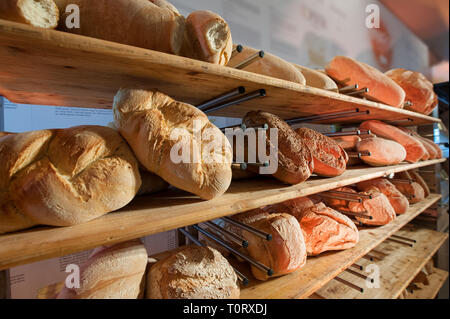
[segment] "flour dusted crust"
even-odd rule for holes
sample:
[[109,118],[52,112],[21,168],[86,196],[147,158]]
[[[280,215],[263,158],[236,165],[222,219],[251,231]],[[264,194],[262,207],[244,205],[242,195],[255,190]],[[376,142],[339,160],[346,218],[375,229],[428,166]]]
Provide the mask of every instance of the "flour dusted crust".
[[95,126],[79,126],[66,129],[33,131],[19,134],[10,134],[0,138],[0,233],[18,230],[38,224],[58,226],[67,226],[83,223],[120,208],[130,202],[136,194],[141,184],[137,161],[126,143],[117,132],[107,127]]
[[80,268],[80,288],[68,288],[64,286],[60,293],[57,295],[57,299],[136,299],[142,295],[142,281],[145,279],[144,274],[146,269],[148,257],[145,247],[141,244],[139,240],[134,240],[96,250],[88,259],[84,265]]
[[10,20],[15,22],[24,23],[37,27],[48,29],[53,29],[57,27],[59,18],[59,10],[53,0],[0,0],[0,19]]
[[235,299],[239,298],[240,292],[237,282],[237,277],[233,269],[226,259],[216,250],[210,247],[187,246],[177,250],[172,254],[154,264],[150,269],[147,276],[147,298],[154,299]]
[[370,156],[361,156],[361,160],[368,164],[372,166],[380,166],[395,165],[400,163],[404,161],[407,154],[405,148],[400,144],[392,140],[375,137],[373,138],[366,138],[357,143],[356,148],[357,152],[363,152],[367,151],[370,152]]
[[[158,175],[171,185],[195,194],[204,199],[210,199],[222,195],[228,188],[231,182],[232,174],[231,170],[232,154],[232,149],[225,135],[209,121],[207,116],[194,106],[176,101],[161,92],[132,89],[120,89],[114,99],[113,110],[115,121],[120,133],[129,143],[140,163],[148,170]],[[191,150],[189,161],[176,163],[171,157],[172,147],[176,148],[181,145]],[[197,138],[201,135],[201,141]]]

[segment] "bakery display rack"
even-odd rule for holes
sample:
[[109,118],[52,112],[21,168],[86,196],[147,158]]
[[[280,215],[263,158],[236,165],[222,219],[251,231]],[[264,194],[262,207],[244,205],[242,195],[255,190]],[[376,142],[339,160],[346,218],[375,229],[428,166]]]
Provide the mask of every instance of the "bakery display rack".
[[[356,124],[368,119],[392,121],[401,126],[440,124],[440,119],[367,100],[302,85],[270,77],[154,51],[52,30],[43,30],[0,19],[0,93],[13,102],[20,103],[110,109],[116,91],[122,87],[156,88],[178,100],[197,105],[242,86],[249,92],[263,89],[266,93],[264,97],[248,101],[207,114],[211,115],[241,118],[250,110],[263,110],[287,119],[359,109],[361,114],[340,119],[312,120],[313,124]],[[108,214],[90,222],[70,227],[38,227],[14,233],[0,235],[0,270],[45,259],[64,255],[196,224],[202,222],[299,197],[309,195],[402,171],[443,163],[445,158],[386,167],[357,167],[348,169],[342,176],[331,178],[313,177],[299,185],[287,186],[272,179],[261,178],[234,182],[223,196],[205,202],[193,195],[177,190],[138,197],[121,210]],[[317,257],[308,258],[306,266],[291,274],[263,282],[252,280],[249,286],[241,289],[241,298],[306,298],[328,284],[334,278],[407,224],[411,220],[440,199],[440,195],[432,194],[423,201],[410,207],[407,213],[385,226],[360,229],[360,240],[356,247],[344,251],[324,253]],[[419,264],[430,258],[435,243],[421,260],[412,266],[416,270]],[[248,268],[240,264],[240,269],[251,278]],[[443,235],[433,237],[439,242]]]

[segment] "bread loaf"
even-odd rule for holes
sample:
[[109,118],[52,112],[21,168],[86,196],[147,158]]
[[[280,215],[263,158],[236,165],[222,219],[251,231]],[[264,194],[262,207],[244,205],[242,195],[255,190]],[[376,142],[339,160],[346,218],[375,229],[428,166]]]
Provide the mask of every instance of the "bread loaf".
[[303,75],[305,77],[306,85],[312,87],[318,88],[338,93],[339,92],[337,84],[330,78],[325,74],[321,72],[302,66],[295,64],[293,64]]
[[422,137],[416,132],[406,128],[402,127],[399,128],[409,135],[410,135],[420,142],[424,147],[426,149],[426,153],[427,153],[422,159],[422,160],[431,159],[435,159],[439,156],[435,146],[433,145],[434,143],[427,139]]
[[37,27],[48,29],[53,29],[57,27],[59,18],[59,10],[53,0],[0,0],[0,19],[4,19],[21,23],[25,23]]
[[126,143],[117,132],[107,127],[93,126],[80,126],[66,129],[34,131],[0,137],[0,233],[14,231],[40,224],[58,226],[67,226],[83,223],[120,208],[130,202],[136,194],[141,184],[137,161]]
[[147,275],[147,284],[146,297],[152,299],[238,299],[240,295],[240,290],[237,284],[237,277],[232,267],[226,259],[216,250],[210,247],[186,246],[174,251],[174,253],[152,265]]
[[[248,127],[259,127],[266,124],[270,127],[266,134],[266,154],[273,152],[272,145],[270,141],[270,129],[275,128],[278,130],[278,170],[272,175],[276,178],[285,183],[292,184],[297,184],[302,182],[309,178],[313,171],[314,165],[312,154],[306,144],[294,130],[285,122],[277,116],[266,112],[258,111],[250,111],[243,119],[243,123]],[[245,154],[249,154],[248,146],[246,143],[245,148]],[[258,171],[258,168],[249,167],[250,170]]]
[[407,106],[404,108],[427,115],[429,115],[438,104],[437,96],[434,92],[433,84],[421,73],[400,68],[389,70],[385,74],[399,85],[406,92],[406,101],[412,102],[412,106]]
[[227,23],[218,15],[210,11],[194,11],[186,18],[186,29],[181,54],[187,57],[225,66],[230,61],[233,46],[232,43],[231,31]]
[[408,200],[410,204],[418,203],[418,202],[422,201],[425,197],[425,192],[421,185],[415,182],[413,182],[410,184],[402,182],[398,182],[394,180],[391,181],[399,191],[403,194],[408,197]]
[[181,189],[197,195],[204,199],[211,199],[224,193],[230,185],[232,176],[231,170],[232,154],[231,146],[223,133],[211,123],[203,112],[191,105],[175,101],[161,92],[127,89],[120,89],[114,98],[113,111],[116,125],[120,133],[128,142],[142,165],[148,170],[158,175],[170,184]]
[[346,170],[346,166],[348,159],[347,153],[332,139],[311,129],[305,127],[296,129],[295,131],[302,139],[313,155],[314,165],[313,173],[314,173],[320,176],[331,177],[339,176]]
[[[135,0],[131,1],[127,0],[97,0],[93,1],[89,0],[56,0],[61,14],[59,28],[63,31],[139,47],[174,54],[179,54],[183,42],[185,30],[185,18],[172,9],[165,6],[161,7],[148,0]],[[66,5],[73,4],[80,6],[80,28],[69,28],[66,24],[66,18],[71,13],[66,13]]]
[[345,150],[352,150],[356,149],[356,146],[359,141],[361,141],[361,138],[357,135],[348,135],[350,136],[346,136],[332,137],[332,138],[337,144]]
[[168,9],[178,14],[179,14],[179,12],[177,8],[173,5],[167,1],[165,0],[148,0],[150,1],[154,4],[162,8]]
[[409,207],[409,203],[407,198],[390,182],[384,178],[377,178],[371,180],[359,182],[357,186],[360,191],[367,191],[375,187],[379,191],[385,195],[388,199],[396,214],[402,214],[406,213]]
[[[340,199],[338,199],[330,197],[325,197],[325,196],[320,199],[324,202],[324,204],[327,206],[337,209],[344,209],[348,207],[348,201]],[[341,187],[334,189],[336,191],[356,194],[357,193],[353,188],[349,187]]]
[[405,148],[406,152],[406,156],[405,160],[409,162],[414,163],[418,161],[425,155],[426,151],[424,147],[421,143],[411,136],[400,129],[394,126],[375,120],[369,120],[362,123],[361,122],[360,129],[370,130],[379,137],[393,140],[400,144]]
[[169,186],[170,185],[157,175],[147,171],[144,169],[145,170],[140,170],[140,174],[142,182],[141,187],[140,187],[137,195],[145,195],[154,193],[159,192],[168,188]]
[[372,138],[364,139],[357,143],[356,149],[358,152],[362,152],[366,151],[370,152],[370,156],[361,156],[361,160],[368,164],[372,166],[378,166],[395,165],[400,163],[405,160],[407,154],[405,148],[400,144],[394,141],[381,138]]
[[[245,71],[265,75],[300,84],[305,86],[306,80],[302,73],[290,63],[276,56],[266,52],[264,57],[254,62],[243,69]],[[233,67],[237,65],[245,60],[259,51],[253,48],[249,47],[244,47],[242,52],[236,55],[232,58],[228,64],[228,66]]]
[[[302,267],[306,262],[307,253],[304,238],[298,221],[291,215],[281,212],[274,214],[269,213],[262,210],[256,210],[250,213],[243,213],[235,215],[232,218],[267,233],[272,234],[273,239],[268,241],[248,232],[243,231],[234,227],[228,228],[247,239],[249,244],[246,250],[249,256],[269,267],[274,271],[273,277],[279,276],[293,272]],[[267,273],[251,265],[252,274],[259,280],[267,280],[269,277]]]
[[413,180],[417,183],[423,188],[424,192],[424,196],[425,198],[429,196],[431,192],[427,184],[424,179],[420,176],[420,174],[412,170],[408,171],[408,172]]
[[142,282],[145,278],[144,274],[146,269],[148,257],[145,247],[141,244],[139,240],[133,240],[96,250],[82,266],[80,270],[80,288],[67,288],[66,284],[57,296],[57,299],[137,299],[141,294]]
[[348,85],[353,85],[358,84],[360,88],[368,87],[369,91],[366,95],[374,98],[388,105],[399,108],[403,108],[405,97],[405,92],[398,84],[378,70],[373,67],[345,56],[335,56],[325,68],[327,74],[337,80],[341,81],[347,78],[351,80],[345,83]]
[[348,209],[352,212],[358,213],[362,213],[372,217],[371,219],[356,217],[357,220],[366,225],[370,225],[379,226],[387,224],[396,218],[395,210],[390,203],[387,197],[376,188],[371,188],[365,191],[360,194],[371,195],[373,199],[363,199],[363,203],[351,202],[348,203]]

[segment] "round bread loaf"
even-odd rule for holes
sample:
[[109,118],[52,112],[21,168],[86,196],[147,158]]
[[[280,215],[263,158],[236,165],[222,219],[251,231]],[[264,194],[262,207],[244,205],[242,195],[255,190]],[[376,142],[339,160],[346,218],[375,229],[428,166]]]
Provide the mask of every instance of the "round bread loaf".
[[175,251],[169,256],[153,264],[147,274],[147,284],[146,297],[150,299],[238,299],[240,295],[240,290],[237,283],[237,277],[235,271],[226,259],[216,250],[210,247],[186,246]]
[[86,222],[124,206],[134,198],[141,184],[137,161],[126,143],[116,131],[107,127],[95,126],[79,126],[66,129],[36,131],[7,135],[0,138],[0,233],[13,231],[39,224],[58,226],[68,226]]
[[142,165],[148,170],[158,175],[170,184],[181,189],[197,195],[204,199],[211,199],[224,193],[229,187],[232,177],[231,167],[232,157],[232,149],[225,135],[209,121],[208,117],[198,109],[191,105],[175,101],[165,94],[155,91],[151,91],[128,89],[120,89],[115,97],[113,107],[115,122],[121,134],[128,142]]
[[438,104],[437,96],[434,92],[433,84],[421,73],[408,70],[401,68],[388,70],[385,74],[403,88],[406,94],[406,101],[412,102],[413,106],[405,106],[405,108],[422,114],[429,115]]
[[[301,137],[285,122],[277,116],[266,112],[258,111],[250,111],[243,119],[243,123],[248,127],[260,127],[266,123],[269,128],[266,133],[266,154],[274,153],[273,145],[270,141],[270,129],[277,129],[278,135],[278,170],[272,175],[276,178],[285,183],[292,184],[297,184],[302,182],[309,178],[313,171],[314,167],[314,160],[311,152]],[[258,172],[258,168],[250,166],[249,169]],[[246,146],[245,154],[249,154],[247,143]]]
[[148,258],[146,248],[137,240],[133,240],[95,250],[80,270],[80,288],[67,288],[66,284],[57,296],[57,299],[135,299],[142,297],[144,276]]
[[317,71],[306,67],[295,64],[293,64],[302,74],[305,77],[306,85],[312,87],[323,89],[328,91],[332,91],[338,93],[339,91],[337,85],[332,79],[322,72]]
[[57,27],[59,19],[59,10],[53,0],[0,0],[0,19],[10,20],[15,22],[24,23],[37,27],[49,29],[53,29]]
[[360,194],[370,195],[373,197],[370,199],[363,199],[363,203],[349,202],[348,207],[351,212],[362,213],[372,217],[371,219],[356,217],[357,220],[366,225],[380,226],[387,224],[396,218],[396,214],[394,209],[390,203],[387,197],[376,188],[370,188]]
[[353,150],[355,149],[358,142],[362,140],[360,136],[356,135],[351,135],[347,136],[342,136],[332,137],[333,140],[340,146],[345,150]]
[[361,156],[361,160],[368,164],[372,166],[378,166],[395,165],[400,163],[405,160],[407,154],[405,148],[400,144],[394,141],[376,137],[372,138],[363,139],[358,143],[356,148],[358,152],[370,152],[370,156]]

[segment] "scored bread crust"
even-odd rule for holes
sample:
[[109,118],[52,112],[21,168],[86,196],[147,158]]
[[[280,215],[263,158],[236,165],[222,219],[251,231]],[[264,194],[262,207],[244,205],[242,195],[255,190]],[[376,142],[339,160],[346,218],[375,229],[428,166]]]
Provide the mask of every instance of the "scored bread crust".
[[153,264],[147,274],[147,284],[146,297],[150,299],[238,299],[240,295],[240,290],[237,283],[237,276],[229,262],[216,250],[210,247],[186,246],[176,250],[170,255]]
[[346,169],[346,165],[348,161],[348,156],[346,152],[332,139],[309,128],[297,128],[295,131],[302,139],[313,155],[314,163],[314,170],[312,172],[320,176],[333,177],[341,175]]
[[4,19],[21,23],[25,23],[37,27],[49,29],[53,29],[57,27],[59,19],[59,12],[58,8],[53,0],[0,0],[0,19]]
[[[83,223],[125,206],[134,198],[141,184],[137,161],[126,143],[117,132],[107,127],[95,126],[79,126],[66,129],[33,131],[24,133],[6,135],[0,139],[0,214],[8,218],[0,218],[0,233],[18,230],[29,224],[41,224],[57,226],[67,226]],[[21,221],[16,225],[11,220]]]
[[[304,85],[306,84],[305,78],[299,70],[290,63],[272,54],[265,52],[265,56],[242,69],[245,71],[260,74]],[[260,51],[250,47],[244,46],[242,53],[237,54],[229,61],[228,66],[233,67]]]
[[84,265],[80,269],[80,288],[67,288],[66,284],[56,298],[59,299],[136,299],[142,294],[142,281],[146,279],[144,275],[146,269],[148,258],[147,252],[144,246],[139,240],[134,240],[99,249],[90,256]]
[[379,226],[387,224],[396,218],[396,214],[394,209],[390,203],[387,197],[376,188],[371,188],[366,191],[359,193],[367,195],[371,195],[373,197],[370,199],[363,199],[363,203],[349,202],[348,207],[351,212],[364,213],[373,217],[371,219],[356,217],[357,220],[366,225],[370,225]]
[[293,64],[302,74],[304,77],[306,82],[305,85],[309,86],[335,92],[337,93],[339,92],[337,84],[329,77],[325,73],[321,72],[302,66],[295,64]]
[[[206,115],[194,106],[176,101],[161,92],[132,89],[120,89],[114,98],[113,111],[116,125],[120,133],[128,142],[142,165],[148,170],[158,175],[170,184],[181,189],[197,195],[204,199],[211,199],[224,193],[228,188],[231,182],[232,175],[231,171],[232,149],[225,135],[211,123]],[[177,163],[171,160],[171,152],[179,146],[191,151],[189,161]],[[197,123],[199,127],[194,127]],[[198,132],[193,131],[198,128]]]
[[350,77],[350,81],[346,82],[346,85],[353,85],[358,84],[360,88],[367,87],[370,91],[365,95],[370,96],[386,104],[394,107],[403,108],[405,99],[405,91],[395,82],[387,76],[372,66],[366,64],[344,56],[335,56],[325,68],[327,74],[333,78],[341,81]]
[[[298,184],[308,179],[312,173],[314,168],[314,160],[311,152],[301,137],[285,122],[277,116],[266,112],[258,111],[251,111],[245,115],[242,122],[248,127],[259,127],[266,124],[270,127],[266,133],[266,154],[274,153],[270,141],[270,129],[277,129],[278,133],[278,170],[272,175],[276,178],[285,183],[292,184]],[[250,166],[249,169],[258,173],[259,168]],[[247,143],[245,145],[245,154],[249,154],[249,149]]]
[[[167,7],[161,7],[148,0],[135,0],[131,1],[127,0],[57,0],[57,4],[60,10],[60,20],[59,29],[63,31],[120,43],[173,54],[179,54],[181,49],[185,28],[185,18],[172,9]],[[79,6],[80,12],[80,28],[68,28],[66,25],[66,19],[70,13],[66,13],[65,9],[68,4],[74,4]]]
[[400,163],[404,161],[407,154],[405,148],[400,144],[394,141],[376,137],[374,138],[369,138],[363,139],[357,143],[356,148],[357,152],[362,152],[366,151],[370,152],[370,156],[360,156],[361,160],[368,164],[372,166],[378,166],[395,165]]
[[401,68],[388,70],[385,74],[399,85],[406,92],[406,100],[412,102],[412,106],[405,106],[406,109],[427,115],[429,115],[438,104],[438,100],[433,88],[433,84],[421,73]]
[[193,11],[186,19],[186,29],[184,37],[183,44],[181,51],[181,55],[191,58],[220,65],[225,65],[230,61],[232,50],[232,42],[231,31],[228,25],[222,17],[210,11]]

